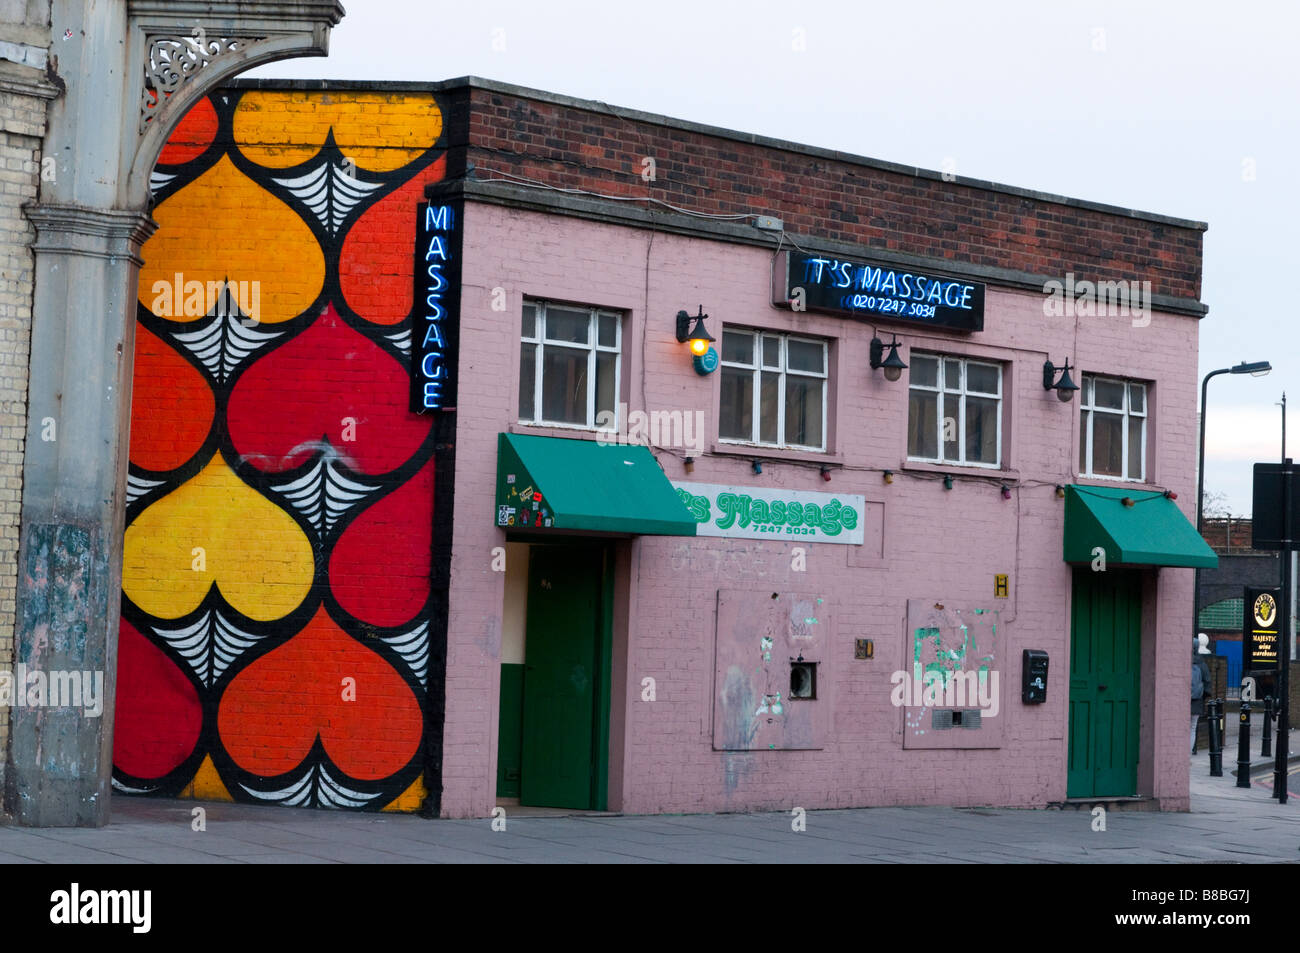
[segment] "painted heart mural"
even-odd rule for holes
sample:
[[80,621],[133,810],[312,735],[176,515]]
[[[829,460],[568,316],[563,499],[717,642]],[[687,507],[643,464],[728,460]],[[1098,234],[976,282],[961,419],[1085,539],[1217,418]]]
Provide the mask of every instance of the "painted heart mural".
[[286,615],[305,601],[316,573],[313,545],[291,515],[238,478],[221,457],[216,455],[196,476],[149,506],[126,528],[123,563],[123,592],[138,606],[156,618],[173,619],[191,612],[216,585],[230,605],[253,619],[269,620]]
[[[222,695],[217,726],[226,752],[237,766],[255,777],[276,777],[296,770],[318,741],[339,775],[371,782],[399,773],[417,755],[424,722],[417,697],[403,676],[377,653],[344,633],[322,609],[291,640],[256,660],[235,677]],[[312,671],[314,676],[301,691],[291,691],[297,672]],[[269,732],[278,736],[275,747],[265,744]]]
[[[162,200],[152,214],[161,227],[146,243],[139,287],[140,303],[160,318],[189,323],[210,315],[227,283],[232,283],[240,309],[260,324],[275,324],[291,319],[307,310],[320,294],[325,278],[325,255],[309,224],[275,194],[263,188],[237,168],[229,156],[222,156],[216,164],[195,180]],[[211,234],[228,228],[228,234]]]
[[431,421],[407,411],[414,212],[425,186],[445,174],[442,112],[434,95],[221,90],[197,105],[175,130],[152,176],[159,228],[142,251],[124,565],[113,785],[121,792],[360,810],[417,809],[422,801],[427,698],[444,673],[430,669],[430,536],[435,482]]
[[233,139],[242,155],[261,166],[273,169],[292,168],[317,157],[328,139],[333,139],[347,159],[364,169],[383,172],[401,170],[416,162],[440,137],[443,125],[442,111],[432,94],[366,92],[307,95],[297,91],[268,90],[244,92],[233,111]]
[[178,665],[124,618],[120,626],[114,749],[114,771],[130,777],[128,786],[140,790],[151,790],[194,756],[202,725],[202,708],[197,690]]
[[231,392],[227,420],[232,443],[243,459],[264,472],[281,472],[300,466],[306,459],[332,446],[358,473],[375,474],[394,470],[411,457],[429,435],[430,420],[409,413],[406,386],[408,371],[397,357],[343,322],[331,305],[304,331],[245,371]]

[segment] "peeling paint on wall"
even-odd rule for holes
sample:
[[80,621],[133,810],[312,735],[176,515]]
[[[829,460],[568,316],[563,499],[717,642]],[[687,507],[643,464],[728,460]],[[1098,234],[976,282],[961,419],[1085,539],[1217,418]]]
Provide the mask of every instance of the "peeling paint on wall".
[[831,615],[822,598],[783,592],[720,590],[718,595],[717,638],[715,682],[714,749],[722,750],[818,749],[824,746],[828,727],[833,680],[829,671],[822,667],[816,699],[794,699],[790,697],[791,663],[797,660],[823,665],[831,638]]
[[978,715],[966,714],[958,728],[946,713],[950,710],[974,712],[980,708],[980,699],[1002,691],[999,666],[1003,664],[1003,633],[999,628],[1000,612],[979,607],[964,608],[948,600],[914,599],[908,601],[904,656],[908,683],[895,686],[894,697],[902,695],[904,748],[1000,748],[1005,717],[1001,715],[1000,695]]

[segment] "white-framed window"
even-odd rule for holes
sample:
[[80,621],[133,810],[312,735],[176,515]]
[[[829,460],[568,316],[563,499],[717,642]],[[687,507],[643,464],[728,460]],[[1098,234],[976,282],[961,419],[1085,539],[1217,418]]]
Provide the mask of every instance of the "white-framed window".
[[598,416],[604,411],[614,415],[614,428],[618,428],[618,396],[620,392],[621,314],[613,311],[528,299],[523,304],[519,388],[520,423],[596,429]]
[[914,351],[910,355],[909,386],[908,458],[921,461],[993,468],[1001,467],[1002,365],[994,363],[936,354],[921,354]]
[[825,340],[749,329],[722,328],[719,441],[818,451],[826,450],[828,374],[828,346]]
[[1079,471],[1081,476],[1101,477],[1137,481],[1145,481],[1147,397],[1147,385],[1141,382],[1083,374],[1080,387],[1081,417]]

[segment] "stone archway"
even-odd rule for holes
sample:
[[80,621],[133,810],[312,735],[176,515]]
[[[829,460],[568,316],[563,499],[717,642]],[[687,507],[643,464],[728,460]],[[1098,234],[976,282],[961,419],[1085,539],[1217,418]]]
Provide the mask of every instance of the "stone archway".
[[155,227],[149,213],[149,174],[168,136],[190,106],[215,86],[256,65],[290,57],[327,54],[329,33],[345,13],[338,0],[265,0],[258,2],[167,0],[54,0],[50,80],[60,91],[49,107],[45,151],[57,173],[44,184],[39,202],[24,209],[36,229],[32,340],[13,663],[14,672],[102,672],[105,697],[98,717],[74,706],[16,705],[11,709],[3,805],[18,823],[33,826],[100,826],[108,823],[124,502],[140,248]]

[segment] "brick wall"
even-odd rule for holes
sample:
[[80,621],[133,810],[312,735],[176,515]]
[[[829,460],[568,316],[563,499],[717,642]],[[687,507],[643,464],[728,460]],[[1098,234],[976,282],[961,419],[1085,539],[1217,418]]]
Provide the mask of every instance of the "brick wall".
[[[625,757],[620,778],[610,780],[625,812],[778,809],[900,804],[1042,805],[1065,797],[1068,710],[1070,568],[1062,562],[1063,508],[1052,487],[1076,480],[1079,407],[1062,405],[1041,389],[1042,354],[1069,355],[1082,370],[1153,379],[1150,482],[1180,490],[1178,505],[1190,517],[1195,466],[1196,320],[1157,312],[1147,327],[1123,318],[1044,319],[1039,295],[990,288],[985,331],[967,338],[915,327],[900,334],[908,348],[954,352],[1006,362],[1008,467],[1018,475],[1011,500],[1002,500],[997,480],[961,472],[946,492],[935,474],[906,469],[907,388],[866,370],[871,327],[825,315],[779,312],[769,301],[770,251],[482,204],[467,205],[457,471],[443,810],[448,816],[485,816],[494,804],[495,694],[501,633],[503,574],[491,572],[491,552],[505,537],[490,521],[497,433],[516,424],[519,311],[524,295],[588,303],[625,311],[624,395],[632,409],[704,409],[710,441],[716,430],[719,376],[699,377],[671,333],[671,314],[701,299],[717,321],[791,330],[831,339],[837,388],[833,450],[843,461],[827,485],[816,468],[768,459],[757,476],[745,457],[701,454],[690,477],[671,451],[656,454],[670,479],[860,494],[884,506],[884,558],[865,563],[852,546],[811,544],[805,573],[792,568],[790,545],[775,541],[640,537],[630,543],[626,678],[612,689]],[[720,752],[712,749],[714,614],[718,589],[817,592],[830,604],[836,628],[822,677],[835,697],[830,739],[823,750]],[[1006,651],[1002,676],[1004,730],[1001,748],[955,752],[902,749],[902,713],[890,704],[890,672],[904,667],[906,599],[932,598],[1001,609]],[[1152,574],[1157,589],[1148,610],[1155,643],[1142,669],[1144,744],[1151,760],[1146,788],[1169,810],[1187,807],[1186,635],[1191,625],[1191,570],[1167,569]],[[1052,661],[1048,704],[1028,707],[1019,702],[1019,658],[1023,648],[1047,649]],[[1012,600],[991,599],[994,572],[1011,575]],[[853,638],[876,639],[874,660],[853,660]],[[641,679],[656,678],[657,701],[640,701]],[[491,307],[495,288],[505,289],[505,312]],[[879,469],[894,468],[894,484],[884,486]]]
[[[1199,300],[1202,230],[1171,220],[1152,221],[1117,209],[1109,212],[1045,198],[1020,189],[989,189],[928,173],[819,150],[774,147],[749,135],[727,138],[712,132],[623,117],[612,109],[600,111],[477,86],[469,92],[468,158],[481,178],[505,172],[561,187],[624,196],[649,196],[699,212],[719,214],[770,214],[782,218],[789,232],[893,251],[1048,276],[1076,275],[1076,280],[1150,280],[1154,294]],[[646,158],[655,160],[655,179],[649,183],[642,178]]]
[[[703,301],[715,322],[795,331],[831,339],[835,398],[832,484],[812,466],[775,460],[757,477],[745,457],[705,452],[690,480],[860,494],[884,508],[883,556],[868,561],[845,545],[813,544],[801,574],[780,541],[639,538],[620,545],[628,605],[617,625],[621,678],[613,685],[616,809],[632,812],[940,803],[1041,805],[1065,796],[1070,569],[1061,560],[1062,508],[1052,485],[1077,481],[1078,407],[1060,405],[1039,383],[1044,353],[1083,371],[1152,380],[1149,484],[1179,489],[1183,513],[1191,514],[1196,437],[1196,320],[1157,310],[1148,324],[1104,316],[1048,317],[1036,290],[990,286],[985,331],[968,337],[909,325],[903,348],[953,352],[1005,363],[1005,474],[961,472],[948,492],[933,472],[906,466],[907,387],[866,371],[870,326],[826,315],[783,312],[770,305],[771,250],[471,201],[466,207],[456,484],[447,651],[442,814],[484,816],[494,804],[504,574],[492,570],[493,549],[505,541],[491,521],[497,434],[516,424],[520,309],[524,295],[600,305],[625,312],[622,398],[635,409],[705,410],[710,438],[716,431],[719,375],[701,379],[671,336],[671,314]],[[163,189],[147,279],[194,271],[202,277],[260,277],[269,291],[263,329],[292,331],[286,342],[262,347],[232,379],[210,380],[221,414],[257,372],[308,339],[319,319],[312,302],[343,307],[343,323],[392,355],[409,308],[413,200],[440,172],[420,150],[448,144],[446,175],[454,180],[472,162],[480,179],[504,171],[568,188],[660,198],[699,212],[776,214],[797,234],[1018,273],[1153,281],[1155,293],[1194,300],[1199,294],[1200,229],[1007,189],[985,188],[805,149],[742,141],[664,121],[631,122],[595,109],[472,85],[439,84],[450,141],[431,128],[402,156],[403,132],[379,121],[410,109],[418,90],[389,91],[383,108],[367,111],[345,85],[249,97],[261,110],[219,105],[162,172],[179,176]],[[713,613],[720,588],[824,592],[837,626],[825,676],[837,700],[824,750],[722,753],[711,747]],[[1009,573],[1013,596],[1004,608],[1003,747],[958,752],[903,750],[902,712],[890,705],[890,672],[903,666],[905,601],[915,596],[989,605],[993,572]],[[1186,808],[1186,635],[1191,627],[1191,571],[1161,570],[1147,612],[1155,637],[1143,664],[1144,791],[1173,809]],[[197,466],[218,443],[252,493],[291,511],[258,455],[287,452],[272,418],[291,415],[315,424],[311,402],[295,402],[291,387],[270,401],[249,445],[221,426],[166,466],[148,464],[133,430],[132,475],[165,483],[142,496],[128,515],[145,530],[147,513],[185,504],[184,482],[203,490]],[[312,161],[330,129],[345,154],[362,138],[370,144],[357,161],[361,183],[383,185],[337,233],[313,217],[299,165]],[[134,697],[152,705],[159,684],[180,672],[163,630],[198,616],[187,588],[191,540],[181,540],[165,612],[127,611],[124,619],[142,624]],[[284,703],[276,679],[337,685],[336,671],[311,653],[287,653],[225,710],[253,727],[236,741],[282,747],[265,710]],[[215,761],[187,746],[165,782],[199,796],[270,783],[213,745]],[[273,629],[242,622],[253,635],[275,635],[276,650],[252,649],[244,673],[289,647],[349,645],[294,611]],[[1022,706],[1016,691],[1021,648],[1047,648],[1054,660],[1048,705]],[[321,563],[336,533],[316,531],[295,513],[305,538],[320,540],[311,604],[357,583],[357,567]],[[210,379],[177,334],[207,323],[150,313],[149,283],[143,280],[141,325]],[[306,358],[280,382],[326,380],[346,394],[357,358]],[[190,711],[223,729],[222,708],[236,694],[188,675]],[[394,477],[373,507],[396,498],[415,468],[349,468],[344,474]],[[205,180],[208,196],[172,214],[177,228],[167,229],[168,201]],[[419,798],[396,783],[357,777],[352,791]],[[425,487],[419,486],[405,526],[428,526]],[[854,637],[877,639],[874,661],[852,659]],[[648,675],[659,682],[658,701],[642,704],[638,685]],[[301,302],[281,278],[310,271]],[[402,196],[400,213],[376,212],[392,188]],[[152,582],[156,565],[143,557],[131,582]],[[669,477],[685,476],[676,454],[659,453]],[[237,269],[208,257],[238,247]],[[657,179],[643,182],[641,158],[655,158]],[[425,181],[396,172],[419,158]],[[301,768],[336,766],[317,752]],[[884,466],[899,472],[892,486],[880,480]],[[210,240],[221,229],[243,244]],[[315,270],[323,253],[324,297]],[[345,330],[322,314],[322,330]],[[346,630],[355,644],[374,633]],[[367,549],[373,567],[386,553]]]
[[[12,663],[17,568],[16,563],[21,517],[21,497],[24,443],[27,426],[27,392],[33,282],[33,258],[30,248],[35,231],[23,214],[20,206],[37,199],[40,174],[41,145],[45,130],[45,99],[0,91],[0,669],[9,669]],[[6,749],[9,723],[7,710],[0,712],[0,753]],[[5,760],[0,756],[0,773]]]
[[[172,135],[155,172],[158,231],[142,249],[125,540],[113,776],[119,791],[339,808],[413,810],[423,803],[424,696],[441,671],[430,663],[427,629],[434,471],[430,420],[408,412],[408,317],[412,306],[416,207],[427,184],[442,177],[441,114],[432,95],[386,96],[224,91],[195,105]],[[214,290],[226,279],[239,288],[240,316],[227,315]]]
[[1208,544],[1218,552],[1242,552],[1247,553],[1256,552],[1251,548],[1252,534],[1252,520],[1248,517],[1238,517],[1236,518],[1205,518],[1203,522],[1203,536]]

